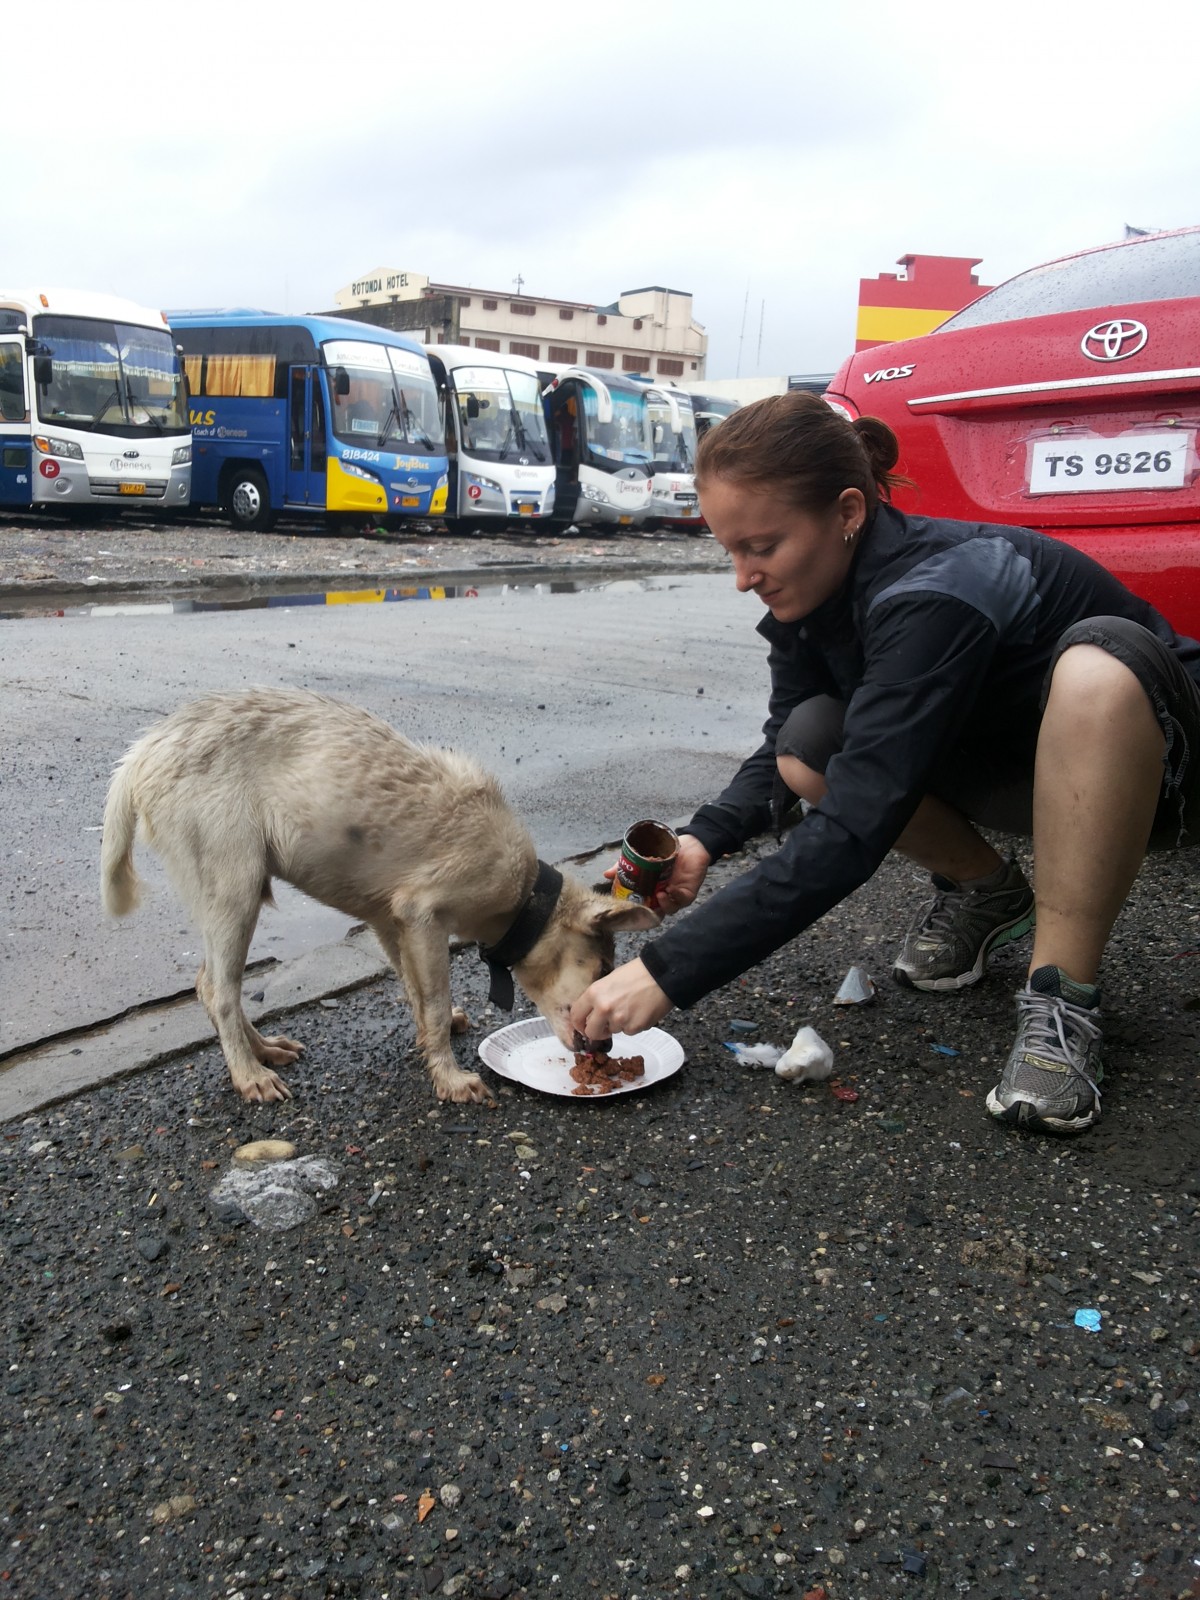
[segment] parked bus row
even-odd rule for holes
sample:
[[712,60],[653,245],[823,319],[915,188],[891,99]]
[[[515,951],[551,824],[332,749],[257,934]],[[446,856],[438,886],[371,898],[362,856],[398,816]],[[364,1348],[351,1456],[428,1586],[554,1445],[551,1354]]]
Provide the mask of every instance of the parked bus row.
[[394,524],[408,518],[440,519],[457,528],[508,522],[539,529],[701,525],[693,474],[697,437],[735,406],[636,376],[535,364],[525,358],[463,346],[419,345],[392,331],[339,318],[291,317],[255,311],[154,311],[105,296],[49,291],[0,298],[0,507],[84,507],[133,501],[221,509],[239,529],[267,529],[280,514],[309,513]]

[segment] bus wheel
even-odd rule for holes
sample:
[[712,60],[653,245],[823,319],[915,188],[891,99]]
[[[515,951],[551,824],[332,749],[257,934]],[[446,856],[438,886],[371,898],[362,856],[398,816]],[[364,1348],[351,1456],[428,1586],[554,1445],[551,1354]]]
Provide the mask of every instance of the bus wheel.
[[226,485],[226,499],[232,525],[236,528],[248,531],[265,531],[273,525],[275,516],[271,506],[267,482],[262,472],[255,466],[245,466],[232,471]]

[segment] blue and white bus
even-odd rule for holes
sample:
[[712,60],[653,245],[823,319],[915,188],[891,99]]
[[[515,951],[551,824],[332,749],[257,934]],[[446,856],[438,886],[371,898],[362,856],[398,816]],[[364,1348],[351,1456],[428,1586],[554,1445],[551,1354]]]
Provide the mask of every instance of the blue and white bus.
[[68,290],[38,289],[0,294],[0,508],[107,510],[138,504],[178,510],[189,504],[191,443],[182,379],[175,343],[162,313],[110,295]]
[[651,383],[647,392],[647,405],[653,454],[649,526],[704,530],[695,486],[696,424],[690,397],[685,390]]
[[226,510],[235,528],[265,531],[280,513],[347,515],[384,522],[442,516],[447,503],[447,464],[437,395],[428,360],[419,345],[389,330],[343,319],[232,310],[168,312],[171,328],[182,349],[193,441],[192,503]]
[[648,413],[646,385],[611,373],[576,367],[542,366],[543,399],[556,469],[555,526],[571,525],[610,527],[642,524],[650,513],[653,450]]
[[538,367],[530,359],[469,346],[424,345],[444,407],[446,444],[449,457],[448,521],[457,525],[490,526],[502,520],[535,526],[552,516],[555,498],[555,473],[542,405]]

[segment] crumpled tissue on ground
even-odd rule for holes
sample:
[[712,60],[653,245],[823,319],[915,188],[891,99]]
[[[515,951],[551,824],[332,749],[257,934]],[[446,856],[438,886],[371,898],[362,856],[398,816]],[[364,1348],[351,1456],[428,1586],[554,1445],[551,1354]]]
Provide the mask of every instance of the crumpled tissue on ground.
[[775,1074],[789,1081],[820,1081],[828,1078],[833,1071],[834,1059],[832,1049],[811,1026],[804,1026],[798,1030],[790,1046],[775,1065]]

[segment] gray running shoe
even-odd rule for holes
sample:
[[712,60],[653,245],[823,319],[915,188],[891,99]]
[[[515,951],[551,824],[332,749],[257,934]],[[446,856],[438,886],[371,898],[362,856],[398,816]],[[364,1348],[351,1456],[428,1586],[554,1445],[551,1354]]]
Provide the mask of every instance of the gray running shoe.
[[1102,1030],[1096,989],[1075,983],[1054,967],[1046,966],[1032,972],[1027,987],[1016,996],[1020,1018],[1018,1032],[999,1084],[987,1096],[987,1110],[995,1117],[1031,1132],[1078,1133],[1094,1124],[1101,1116]]
[[1035,922],[1034,895],[1020,867],[1011,857],[989,878],[969,889],[937,873],[931,876],[936,896],[922,907],[893,966],[893,978],[903,986],[929,991],[949,991],[971,986],[983,978],[989,952],[1026,934]]

